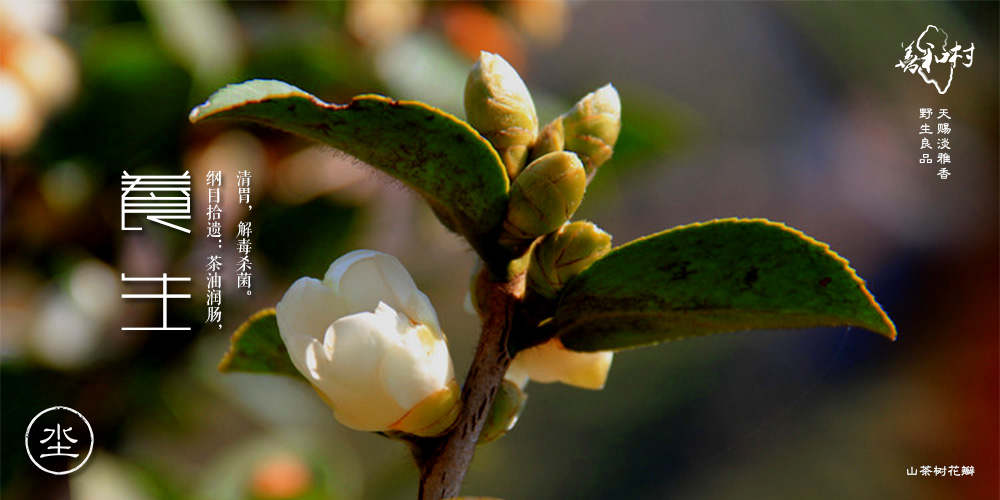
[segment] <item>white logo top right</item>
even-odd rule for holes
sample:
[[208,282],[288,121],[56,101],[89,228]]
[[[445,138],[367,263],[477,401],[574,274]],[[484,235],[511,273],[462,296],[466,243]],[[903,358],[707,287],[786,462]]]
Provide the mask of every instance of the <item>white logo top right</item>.
[[905,54],[895,67],[900,68],[913,74],[919,74],[926,83],[934,85],[940,94],[945,94],[950,87],[955,69],[959,62],[965,60],[962,64],[967,68],[972,66],[973,60],[974,44],[970,43],[969,48],[965,49],[959,43],[955,42],[953,48],[948,48],[948,34],[934,25],[928,25],[916,40],[905,47]]

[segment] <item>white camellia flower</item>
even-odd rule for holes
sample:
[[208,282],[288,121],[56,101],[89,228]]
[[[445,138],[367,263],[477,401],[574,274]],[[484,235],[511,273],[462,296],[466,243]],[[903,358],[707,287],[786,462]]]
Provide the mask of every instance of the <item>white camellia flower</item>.
[[523,388],[529,379],[536,382],[546,383],[559,382],[586,389],[600,389],[604,387],[613,357],[613,351],[583,352],[576,352],[566,349],[558,339],[553,339],[545,343],[519,352],[511,363],[505,378]]
[[447,429],[457,417],[460,395],[446,341],[431,303],[416,287],[408,272],[394,256],[370,250],[357,250],[343,256],[332,263],[322,281],[306,277],[298,279],[285,294],[276,307],[279,330],[294,365],[333,409],[338,420],[352,429],[368,431],[400,431],[423,436],[437,435]]

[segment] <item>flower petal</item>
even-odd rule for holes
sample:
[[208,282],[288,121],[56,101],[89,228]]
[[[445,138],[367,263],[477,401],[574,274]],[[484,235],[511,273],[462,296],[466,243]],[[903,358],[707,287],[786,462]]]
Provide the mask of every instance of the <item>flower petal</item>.
[[373,431],[399,430],[425,435],[439,432],[449,425],[458,411],[449,401],[457,400],[458,389],[446,343],[430,301],[418,290],[404,267],[393,256],[368,250],[350,252],[331,265],[323,281],[303,278],[294,283],[277,306],[279,330],[294,364],[310,381],[317,392],[333,409],[336,417],[345,425],[358,430]]
[[[315,353],[318,359],[314,384],[331,402],[339,420],[350,427],[360,430],[384,430],[404,415],[408,409],[401,406],[387,393],[377,375],[388,345],[395,329],[395,317],[362,311],[339,319],[328,330],[323,354]],[[319,356],[329,356],[325,362]]]
[[275,307],[279,331],[294,364],[304,376],[309,377],[309,371],[305,361],[306,350],[312,342],[321,341],[327,329],[337,318],[346,314],[346,306],[341,298],[328,287],[318,280],[310,278],[300,278],[289,289]]
[[380,302],[384,302],[396,311],[406,315],[413,322],[429,325],[437,334],[441,331],[436,314],[428,298],[419,291],[406,269],[396,258],[388,254],[370,250],[356,250],[344,255],[331,264],[324,278],[324,283],[344,298],[351,313],[365,311],[374,311]]
[[[426,325],[413,325],[404,316],[398,316],[397,335],[394,341],[386,346],[379,375],[386,391],[404,408],[410,408],[454,379],[453,366],[446,342]],[[389,306],[380,303],[380,310],[384,308],[395,314]]]
[[526,374],[533,381],[543,383],[560,382],[582,388],[591,389],[600,389],[604,387],[613,356],[613,351],[604,351],[589,353],[576,352],[567,350],[557,338],[546,343],[523,351],[516,355],[509,368],[507,378],[516,383]]
[[523,358],[516,357],[509,366],[507,371],[504,376],[505,379],[514,384],[520,389],[524,390],[529,380],[529,376],[523,362]]

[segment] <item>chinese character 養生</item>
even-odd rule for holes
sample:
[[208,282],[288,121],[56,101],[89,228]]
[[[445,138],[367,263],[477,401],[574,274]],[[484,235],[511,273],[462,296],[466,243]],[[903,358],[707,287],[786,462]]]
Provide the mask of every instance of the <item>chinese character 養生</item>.
[[[180,175],[130,175],[127,171],[123,171],[122,180],[122,230],[142,230],[142,227],[129,227],[126,222],[126,214],[146,214],[146,219],[189,234],[191,230],[177,225],[167,220],[190,220],[191,216],[190,189],[190,176],[188,171]],[[166,192],[180,193],[176,196],[161,196]],[[149,196],[138,196],[142,192],[146,192]]]
[[128,330],[132,331],[139,330],[162,331],[192,330],[190,327],[167,327],[167,300],[173,298],[191,298],[191,294],[169,294],[167,290],[169,281],[190,281],[190,278],[176,278],[170,277],[165,273],[160,277],[152,277],[148,278],[142,277],[126,277],[124,273],[121,276],[122,281],[133,281],[162,282],[162,293],[158,294],[122,294],[122,299],[147,298],[159,298],[163,300],[162,308],[162,327],[123,327],[122,330]]

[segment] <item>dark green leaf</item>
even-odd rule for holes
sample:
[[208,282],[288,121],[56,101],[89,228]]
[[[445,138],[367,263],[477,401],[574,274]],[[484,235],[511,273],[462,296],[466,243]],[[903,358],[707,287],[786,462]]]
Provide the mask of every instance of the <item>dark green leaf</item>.
[[761,219],[727,219],[675,228],[631,242],[612,251],[569,282],[561,296],[550,326],[568,349],[587,351],[628,348],[700,335],[743,330],[850,325],[861,327],[894,339],[896,335],[895,327],[845,260],[831,251],[828,246],[784,225]]
[[209,118],[236,118],[257,122],[313,139],[345,152],[400,180],[423,196],[445,225],[466,237],[488,263],[496,260],[495,238],[487,237],[501,222],[506,212],[509,184],[500,158],[487,141],[466,123],[444,112],[418,102],[396,101],[377,95],[358,96],[346,105],[329,104],[289,84],[274,80],[252,80],[241,84],[228,86],[216,92],[203,104],[192,110],[190,120],[194,122]]
[[223,372],[239,372],[281,374],[305,381],[290,359],[288,352],[280,336],[277,323],[275,309],[271,308],[260,311],[249,318],[231,337],[230,349],[220,362],[218,369]]

